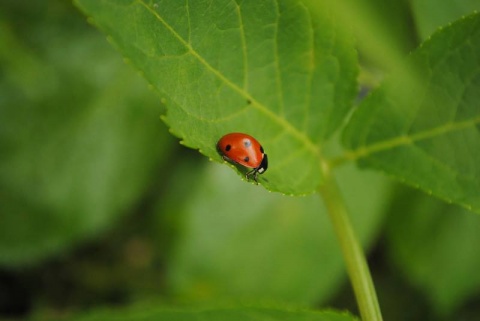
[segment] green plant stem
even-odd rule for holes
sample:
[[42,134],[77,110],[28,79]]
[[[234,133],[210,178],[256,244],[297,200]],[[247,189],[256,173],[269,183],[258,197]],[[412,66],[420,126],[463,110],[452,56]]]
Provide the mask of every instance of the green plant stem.
[[323,168],[324,177],[324,181],[319,190],[320,193],[325,203],[334,229],[340,244],[343,254],[347,269],[353,288],[360,314],[363,321],[381,321],[382,318],[378,301],[373,283],[363,250],[356,237],[348,216],[347,210],[339,188],[335,179],[332,175],[330,168],[325,164]]

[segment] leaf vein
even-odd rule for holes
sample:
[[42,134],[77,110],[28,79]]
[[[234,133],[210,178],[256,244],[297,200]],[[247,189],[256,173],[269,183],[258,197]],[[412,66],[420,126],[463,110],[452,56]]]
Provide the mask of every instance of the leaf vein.
[[288,121],[284,118],[274,113],[244,90],[234,83],[218,70],[216,69],[210,64],[197,52],[194,49],[189,43],[176,32],[173,27],[162,18],[157,11],[153,10],[144,0],[136,0],[139,4],[143,6],[176,38],[191,54],[194,57],[213,74],[227,85],[247,100],[251,101],[251,106],[264,114],[282,127],[303,144],[311,152],[316,155],[319,160],[323,158],[317,145],[310,140],[304,133],[298,130]]
[[303,132],[308,133],[309,127],[309,122],[308,122],[310,115],[312,99],[312,91],[314,78],[315,64],[315,54],[316,56],[315,47],[315,31],[311,15],[309,15],[309,21],[311,33],[309,39],[311,45],[311,49],[309,52],[308,76],[307,87],[305,91],[306,98],[305,101],[305,113],[303,125]]
[[280,20],[281,13],[278,4],[275,0],[276,8],[276,16],[277,18],[275,23],[274,42],[273,41],[274,49],[274,59],[276,74],[276,85],[278,94],[279,104],[279,109],[280,107],[279,114],[284,116],[284,107],[285,103],[284,102],[283,87],[282,74],[280,66],[280,60],[278,50],[278,40]]
[[247,48],[245,32],[245,27],[243,21],[243,16],[242,12],[241,7],[237,2],[235,2],[237,10],[239,22],[239,27],[242,51],[243,61],[243,88],[246,92],[248,89],[248,63]]
[[382,141],[369,145],[363,146],[351,151],[347,151],[344,155],[332,160],[332,165],[336,165],[342,163],[347,160],[355,160],[366,157],[372,154],[402,146],[412,144],[415,142],[432,138],[444,134],[465,129],[471,127],[473,127],[480,124],[480,116],[468,120],[456,122],[450,122],[434,128],[413,134],[394,137],[394,138]]
[[186,5],[187,18],[188,24],[188,44],[191,45],[191,20],[190,13],[189,0],[187,0],[185,1]]

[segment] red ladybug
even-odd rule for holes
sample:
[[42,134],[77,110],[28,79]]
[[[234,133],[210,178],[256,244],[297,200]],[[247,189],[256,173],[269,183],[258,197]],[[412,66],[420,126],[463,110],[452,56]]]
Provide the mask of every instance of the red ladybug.
[[245,174],[247,181],[252,176],[256,183],[258,174],[262,174],[268,169],[268,158],[259,142],[253,137],[249,135],[241,133],[229,133],[220,138],[217,144],[217,148],[223,159],[233,163],[241,165],[248,168],[253,168]]

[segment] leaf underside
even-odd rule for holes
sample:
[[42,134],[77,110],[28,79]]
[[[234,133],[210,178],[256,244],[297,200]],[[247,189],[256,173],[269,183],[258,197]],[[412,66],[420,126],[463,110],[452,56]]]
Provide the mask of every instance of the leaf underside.
[[356,92],[356,58],[350,39],[339,32],[334,20],[325,9],[319,17],[300,1],[283,0],[257,1],[185,1],[77,0],[78,5],[93,18],[95,23],[108,34],[123,53],[145,76],[166,100],[168,110],[166,120],[174,134],[182,138],[184,145],[195,148],[216,161],[222,161],[215,148],[217,140],[228,132],[244,132],[254,136],[260,141],[269,157],[269,170],[260,177],[260,182],[269,190],[292,194],[304,194],[314,191],[321,181],[321,144],[337,129],[348,112]]
[[147,320],[189,321],[212,321],[216,320],[249,321],[275,320],[296,321],[354,321],[358,319],[346,313],[330,311],[325,312],[311,311],[297,311],[285,309],[265,308],[255,308],[249,307],[232,309],[228,308],[196,311],[166,309],[147,305],[145,306],[139,305],[139,307],[131,308],[126,311],[109,311],[93,312],[88,314],[83,317],[70,319],[79,321],[98,320],[110,320],[123,321],[132,320],[136,321]]
[[[182,232],[176,241],[175,249],[168,262],[169,270],[166,277],[169,292],[188,301],[233,301],[247,298],[251,302],[285,302],[301,306],[321,305],[337,293],[338,286],[344,281],[345,273],[339,248],[325,209],[319,196],[314,194],[306,197],[289,197],[259,189],[255,186],[235,180],[235,173],[214,163],[202,170],[187,162],[176,170],[186,177],[193,177],[195,182],[186,187],[185,181],[180,178],[169,185],[168,195],[159,201],[158,217],[165,217],[165,212],[182,220]],[[351,217],[361,244],[367,249],[376,237],[380,223],[384,220],[386,198],[390,193],[389,180],[371,171],[358,171],[353,163],[338,169],[337,174],[341,190],[349,207],[355,209]],[[157,222],[158,230],[165,228],[165,221],[172,220],[167,217]],[[188,202],[179,202],[185,194],[189,195]],[[369,189],[364,188],[365,181],[369,181]]]
[[480,217],[457,206],[450,205],[411,189],[403,189],[397,195],[392,213],[386,223],[387,230],[386,235],[389,257],[415,287],[421,290],[439,315],[439,319],[455,319],[454,314],[468,301],[478,297],[480,260],[477,249],[480,245]]
[[480,213],[480,48],[480,14],[474,14],[440,31],[410,56],[408,64],[393,74],[389,80],[365,100],[354,114],[344,133],[344,143],[352,151],[347,155],[351,159],[358,159],[363,166],[381,170],[398,179],[448,201],[463,205],[466,208]]

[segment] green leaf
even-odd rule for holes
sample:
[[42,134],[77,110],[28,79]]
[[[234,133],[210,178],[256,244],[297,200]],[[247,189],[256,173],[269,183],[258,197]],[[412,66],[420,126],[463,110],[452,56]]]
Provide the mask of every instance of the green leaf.
[[379,169],[398,179],[448,201],[458,203],[469,209],[480,212],[480,136],[480,89],[480,14],[475,14],[458,22],[436,34],[412,54],[407,64],[401,69],[394,72],[389,80],[365,100],[354,114],[344,133],[344,143],[351,151],[346,154],[344,159],[358,159],[362,166]]
[[269,321],[273,320],[296,321],[354,321],[358,319],[346,313],[330,311],[313,311],[272,308],[257,308],[253,307],[235,308],[199,309],[180,309],[164,308],[152,305],[147,305],[144,304],[127,310],[125,309],[118,311],[95,311],[85,315],[85,316],[67,319],[74,321],[83,321],[98,320],[107,321],[111,320],[120,321],[126,321],[130,320],[135,321],[149,320],[168,321],[213,321],[217,320],[222,321],[226,320],[233,321]]
[[480,285],[480,258],[477,253],[480,246],[480,217],[457,206],[448,205],[444,203],[416,192],[410,190],[401,192],[393,205],[394,210],[387,222],[387,231],[388,249],[392,260],[415,286],[421,289],[424,295],[429,299],[437,313],[444,319],[452,319],[451,315],[471,297],[477,293]]
[[1,23],[0,57],[6,64],[0,79],[0,150],[0,265],[32,264],[58,253],[112,225],[138,201],[171,145],[166,130],[162,128],[158,116],[161,111],[156,101],[146,88],[146,83],[121,61],[94,30],[88,28],[73,8],[58,1],[52,1],[34,5],[31,12],[25,10],[11,16],[32,18],[23,28],[15,29],[17,21],[4,19]]
[[435,31],[440,27],[459,19],[463,16],[480,10],[480,3],[478,0],[446,1],[427,0],[423,1],[414,1],[410,2],[414,16],[416,26],[419,34],[422,39],[426,39]]
[[[281,301],[308,305],[323,302],[334,295],[345,275],[342,259],[331,224],[318,195],[296,198],[271,193],[235,179],[235,174],[222,167],[211,165],[200,175],[198,169],[188,163],[177,170],[183,174],[172,185],[167,196],[157,211],[159,217],[168,213],[158,224],[160,228],[173,218],[183,223],[169,265],[168,283],[175,295],[193,300],[224,300],[228,299]],[[360,172],[351,166],[340,169],[339,174],[346,199],[353,213],[352,219],[363,244],[367,247],[375,237],[382,218],[383,203],[389,190],[387,182],[380,176],[370,172]],[[189,200],[186,204],[178,196],[189,194]],[[189,177],[193,183],[185,186],[183,176]],[[369,181],[369,189],[364,188],[365,181]]]
[[322,143],[340,126],[351,105],[356,92],[356,58],[350,38],[341,33],[333,16],[326,9],[321,16],[314,15],[303,2],[290,0],[248,1],[238,2],[230,0],[179,2],[175,1],[76,0],[77,4],[109,35],[120,49],[166,99],[168,110],[166,120],[175,134],[183,139],[185,145],[197,149],[214,160],[222,161],[215,148],[219,138],[228,132],[245,132],[258,138],[269,157],[269,169],[261,178],[262,184],[269,190],[292,194],[312,193],[321,182],[320,164]]

